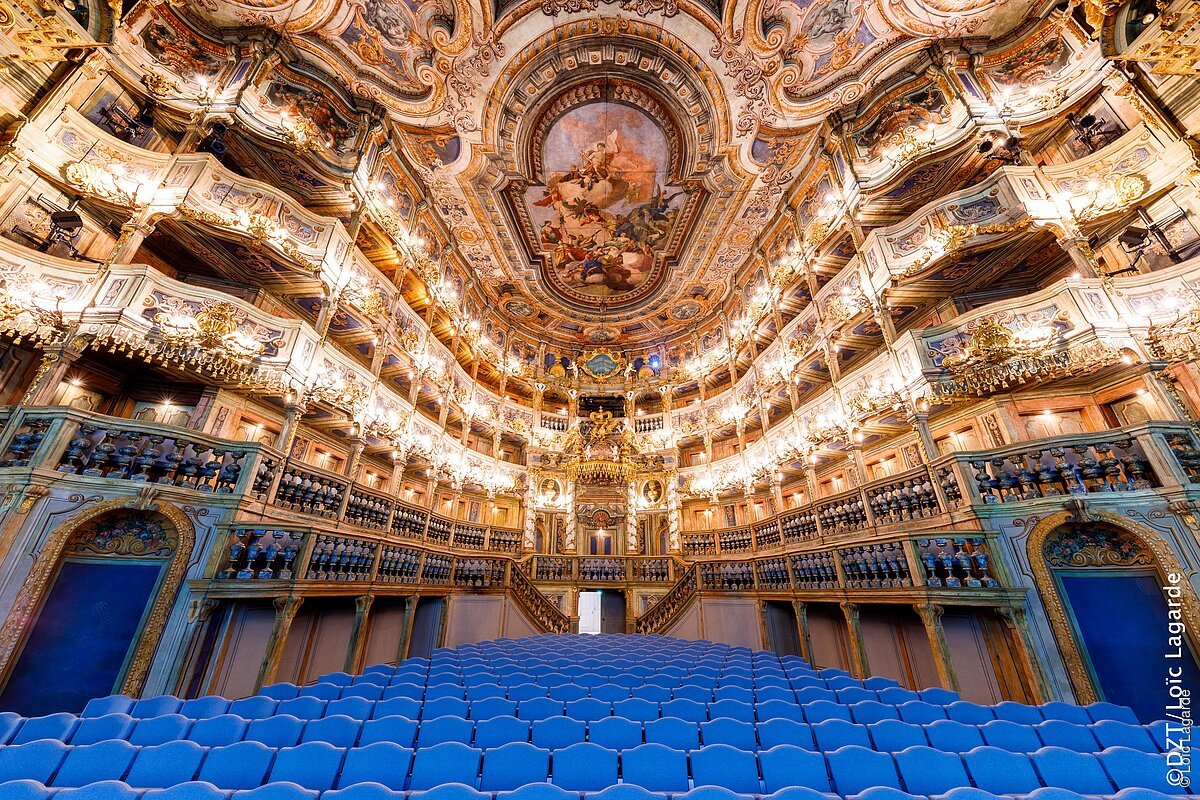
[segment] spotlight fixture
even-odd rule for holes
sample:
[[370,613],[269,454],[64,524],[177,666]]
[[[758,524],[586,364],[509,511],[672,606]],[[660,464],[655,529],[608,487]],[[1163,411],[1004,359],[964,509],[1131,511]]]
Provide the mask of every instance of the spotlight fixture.
[[1082,145],[1089,153],[1093,153],[1108,144],[1120,135],[1119,131],[1109,125],[1109,123],[1093,114],[1087,114],[1078,118],[1073,114],[1067,114],[1067,121],[1075,133],[1074,139]]
[[985,160],[996,160],[1008,164],[1019,164],[1022,147],[1020,138],[1014,135],[992,139],[986,139],[980,142],[977,148],[979,154],[985,156]]
[[224,139],[230,127],[224,122],[217,121],[212,123],[207,134],[197,145],[197,152],[209,153],[218,158],[222,157],[228,151],[228,146]]

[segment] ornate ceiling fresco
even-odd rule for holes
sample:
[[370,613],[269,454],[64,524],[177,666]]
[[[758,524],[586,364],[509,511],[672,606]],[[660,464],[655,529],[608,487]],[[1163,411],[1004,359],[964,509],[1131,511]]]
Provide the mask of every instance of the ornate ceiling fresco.
[[[731,6],[691,0],[532,0],[477,4],[479,0],[198,0],[138,6],[118,32],[115,49],[124,65],[162,101],[208,113],[224,107],[235,123],[292,146],[303,158],[255,154],[262,175],[346,218],[344,185],[367,186],[387,219],[360,232],[360,246],[386,260],[386,235],[403,229],[429,253],[454,300],[482,320],[489,336],[512,352],[608,345],[630,352],[665,346],[741,316],[766,286],[763,259],[776,257],[791,236],[765,234],[817,218],[821,204],[863,179],[831,154],[830,132],[844,129],[854,162],[880,160],[914,131],[955,130],[966,101],[951,92],[940,70],[953,68],[954,58],[936,55],[939,40],[996,37],[1020,28],[1032,0],[739,0]],[[1031,57],[1032,70],[1059,56]],[[936,181],[908,188],[919,195]]]

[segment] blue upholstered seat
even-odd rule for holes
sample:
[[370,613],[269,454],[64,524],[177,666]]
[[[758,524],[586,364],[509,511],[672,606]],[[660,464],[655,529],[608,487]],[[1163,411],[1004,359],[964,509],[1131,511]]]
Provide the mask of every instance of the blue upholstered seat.
[[554,752],[552,762],[552,784],[573,791],[598,791],[616,783],[618,778],[618,752],[587,742],[579,742]]
[[309,742],[298,746],[280,749],[277,753],[269,775],[270,782],[291,782],[308,789],[321,790],[332,788],[339,773],[346,750],[324,742]]
[[756,794],[760,792],[757,762],[754,753],[719,744],[707,746],[692,752],[690,759],[693,781],[696,786],[718,786],[738,793]]
[[379,742],[348,750],[342,767],[338,785],[346,788],[355,784],[371,782],[380,784],[392,790],[402,790],[405,786],[413,755],[411,749],[389,742]]
[[305,721],[290,715],[281,715],[255,720],[249,724],[244,740],[248,742],[258,742],[274,748],[294,746],[298,744],[304,728]]
[[528,742],[530,738],[531,723],[526,720],[520,720],[513,716],[497,716],[481,720],[475,723],[475,733],[474,744],[477,748],[484,749],[502,746],[511,742]]
[[113,779],[90,783],[85,787],[60,789],[53,797],[65,800],[137,800],[139,793],[135,791],[122,782]]
[[916,746],[929,746],[930,742],[927,738],[924,726],[888,719],[869,725],[868,730],[875,748],[881,751],[895,753]]
[[355,745],[361,732],[362,722],[358,719],[347,716],[335,715],[306,723],[300,743],[313,742],[325,742],[338,747],[347,748]]
[[773,793],[788,787],[804,787],[825,793],[830,791],[830,785],[824,757],[820,754],[790,745],[778,745],[759,753],[758,759],[766,792]]
[[686,752],[651,743],[642,745],[623,751],[621,755],[622,774],[624,782],[657,792],[685,792],[688,788],[688,762]]
[[482,753],[464,744],[451,742],[417,750],[413,759],[412,772],[408,788],[412,790],[430,789],[443,783],[458,783],[471,787],[476,786]]
[[812,729],[818,749],[825,751],[833,751],[848,745],[853,745],[868,748],[872,746],[867,726],[855,724],[841,719],[831,719],[813,725]]
[[109,780],[119,780],[124,776],[137,753],[137,748],[122,740],[112,740],[89,745],[71,747],[53,780],[54,787],[81,787],[91,783]]
[[588,727],[588,741],[595,743],[607,748],[619,750],[625,750],[639,746],[643,741],[642,725],[632,720],[614,716],[590,723]]
[[69,751],[69,747],[57,739],[43,739],[19,745],[11,745],[0,748],[0,782],[26,779],[48,784],[50,778],[57,770]]
[[977,726],[951,720],[937,720],[924,728],[931,745],[937,749],[949,752],[967,752],[977,747],[984,746],[985,742]]
[[434,719],[426,719],[421,722],[418,731],[416,746],[419,748],[428,747],[446,742],[456,742],[464,744],[471,744],[474,732],[474,726],[472,722],[461,716],[441,716]]
[[497,791],[514,790],[526,784],[547,782],[549,779],[551,751],[523,742],[513,742],[485,752],[483,757],[480,787],[481,791]]
[[66,713],[55,713],[26,719],[14,736],[10,739],[10,744],[25,744],[44,739],[54,739],[62,742],[69,741],[79,722],[79,718],[72,714]]
[[95,744],[112,739],[127,739],[136,722],[133,717],[123,713],[114,713],[101,716],[81,718],[79,723],[71,737],[71,743],[75,745]]
[[1046,785],[1050,787],[1065,789],[1083,794],[1111,794],[1114,790],[1112,784],[1100,763],[1094,755],[1080,753],[1056,747],[1045,747],[1031,754],[1031,759]]
[[364,722],[359,738],[359,745],[366,745],[378,742],[389,742],[410,748],[416,738],[418,723],[414,720],[407,717],[397,715],[373,719]]
[[139,719],[136,723],[128,738],[131,744],[145,746],[161,744],[186,738],[187,732],[193,724],[191,720],[184,716],[176,713],[168,713],[160,716]]
[[532,723],[531,732],[532,743],[537,746],[557,750],[586,740],[586,722],[566,717],[553,717],[548,719],[539,720]]
[[894,758],[905,786],[910,793],[921,795],[931,795],[940,794],[956,787],[969,785],[969,780],[959,755],[939,751],[929,747],[915,746],[895,754]]
[[854,795],[873,787],[888,787],[900,789],[899,776],[891,755],[856,746],[846,746],[826,755],[835,790],[842,795]]
[[684,750],[691,750],[696,749],[700,746],[699,735],[699,723],[672,717],[663,717],[644,724],[643,728],[646,742],[662,744],[673,749]]
[[1145,727],[1116,720],[1107,719],[1094,723],[1090,729],[1102,748],[1117,747],[1126,747],[1150,753],[1158,753],[1158,747]]
[[275,754],[274,750],[257,741],[244,741],[239,743],[211,749],[200,768],[198,779],[228,789],[247,789],[257,787],[263,782]]
[[144,747],[139,750],[125,779],[129,785],[139,788],[167,788],[180,783],[191,781],[197,774],[206,755],[206,751],[201,745],[191,741],[178,741],[150,747]]

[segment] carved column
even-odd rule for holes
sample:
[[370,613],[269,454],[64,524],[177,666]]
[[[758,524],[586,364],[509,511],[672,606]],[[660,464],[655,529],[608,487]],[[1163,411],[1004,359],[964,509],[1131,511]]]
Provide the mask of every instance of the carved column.
[[65,344],[56,348],[44,350],[41,355],[36,372],[19,404],[37,406],[51,403],[59,386],[65,379],[70,369],[80,356],[82,352],[69,344]]
[[109,255],[105,260],[105,265],[116,264],[125,264],[135,262],[137,253],[144,241],[155,230],[155,225],[147,220],[149,212],[145,212],[138,218],[132,218],[123,225],[116,241]]
[[567,516],[566,523],[566,529],[564,535],[564,548],[567,554],[573,554],[577,553],[576,544],[577,514],[576,493],[576,482],[568,479],[566,489]]
[[1082,277],[1089,278],[1101,277],[1101,272],[1089,243],[1085,237],[1065,236],[1055,241],[1070,258],[1073,264]]
[[846,619],[851,655],[851,671],[856,678],[863,679],[870,676],[870,670],[861,629],[859,606],[855,603],[846,601],[839,604]]
[[671,553],[679,553],[681,549],[680,501],[678,494],[678,480],[677,475],[673,472],[667,475],[666,483],[665,496],[667,507],[668,531],[668,548]]
[[934,658],[935,666],[942,687],[954,691],[959,691],[959,684],[942,624],[943,607],[935,604],[914,604],[913,608],[921,619],[925,629]]
[[1030,704],[1037,704],[1047,702],[1053,698],[1047,679],[1039,664],[1033,657],[1034,647],[1028,625],[1025,609],[1017,606],[997,607],[996,612],[1008,628],[1010,642],[1015,650],[1016,661],[1029,695],[1025,700]]
[[541,478],[538,473],[532,470],[527,473],[526,479],[527,483],[523,500],[523,537],[522,548],[527,552],[533,552],[536,548],[536,514],[535,509],[537,488]]
[[276,442],[276,447],[283,452],[285,458],[290,457],[292,445],[298,432],[300,421],[304,412],[304,405],[299,399],[295,399],[285,404],[284,418]]
[[401,629],[401,636],[397,646],[396,661],[404,660],[408,655],[415,616],[415,612],[419,597],[415,596],[410,596],[405,598],[405,607],[404,616]]
[[637,501],[636,482],[632,480],[628,483],[627,491],[626,524],[626,555],[639,554],[638,541],[637,518]]
[[796,618],[801,651],[801,655],[810,665],[814,665],[814,659],[807,613],[807,603],[797,600],[793,600],[792,605]]
[[352,674],[356,674],[362,666],[362,661],[367,641],[369,614],[374,598],[371,594],[355,597],[355,619],[352,629],[345,663],[343,671]]
[[280,664],[290,627],[303,602],[304,597],[294,596],[281,596],[273,599],[275,614],[274,624],[269,637],[255,686],[256,690],[275,682],[277,672]]

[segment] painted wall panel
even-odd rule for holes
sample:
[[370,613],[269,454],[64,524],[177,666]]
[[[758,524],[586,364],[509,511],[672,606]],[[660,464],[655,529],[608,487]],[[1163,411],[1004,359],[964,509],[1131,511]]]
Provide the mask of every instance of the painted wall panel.
[[703,638],[701,632],[699,602],[695,600],[690,607],[685,611],[670,629],[663,631],[664,635],[693,640]]
[[540,632],[528,619],[515,602],[506,598],[505,602],[506,606],[504,618],[504,629],[503,636],[511,638],[518,638],[536,635]]
[[965,700],[987,704],[999,702],[1003,699],[988,650],[983,632],[973,614],[954,614],[948,612],[941,618],[951,657],[960,686],[960,696]]
[[274,623],[275,615],[273,607],[269,605],[248,605],[238,604],[231,613],[228,631],[221,659],[216,668],[212,686],[209,693],[231,698],[247,697],[254,692],[255,684]]
[[364,665],[370,665],[391,662],[396,660],[405,622],[405,598],[392,598],[376,597],[370,613],[366,646],[364,650]]
[[498,638],[502,635],[504,597],[496,595],[474,596],[454,595],[449,598],[449,605],[444,646],[450,647]]
[[808,614],[810,637],[812,642],[814,666],[821,668],[850,669],[846,641],[847,633],[845,619],[840,609],[836,606],[809,604]]
[[705,639],[737,646],[747,646],[753,649],[762,649],[762,629],[757,601],[749,598],[731,598],[727,599],[703,598],[703,623],[702,634]]

